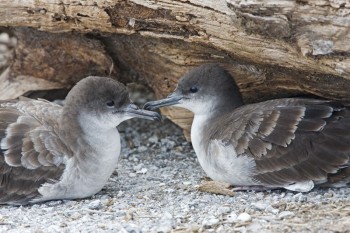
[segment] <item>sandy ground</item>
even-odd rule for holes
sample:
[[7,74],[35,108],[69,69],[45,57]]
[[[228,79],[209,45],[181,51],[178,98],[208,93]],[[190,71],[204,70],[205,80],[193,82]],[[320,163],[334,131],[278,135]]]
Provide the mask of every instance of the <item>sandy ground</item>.
[[7,206],[0,206],[0,232],[127,232],[131,233],[146,232],[287,232],[350,232],[350,188],[336,189],[317,189],[305,194],[281,190],[261,192],[231,192],[227,189],[228,195],[220,195],[204,192],[197,190],[201,185],[208,182],[198,162],[190,143],[186,142],[181,130],[169,121],[153,122],[142,120],[131,120],[118,127],[121,133],[123,151],[116,170],[102,191],[90,198],[82,200],[64,201],[55,201],[23,207]]

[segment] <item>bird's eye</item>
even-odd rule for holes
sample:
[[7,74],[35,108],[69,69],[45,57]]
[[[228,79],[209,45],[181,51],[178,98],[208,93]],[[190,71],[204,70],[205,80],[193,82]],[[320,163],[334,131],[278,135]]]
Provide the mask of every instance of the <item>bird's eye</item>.
[[198,92],[198,87],[194,86],[193,85],[190,89],[191,94],[192,93],[194,93]]
[[115,104],[113,100],[110,100],[106,102],[107,107],[110,107],[108,108],[114,107]]

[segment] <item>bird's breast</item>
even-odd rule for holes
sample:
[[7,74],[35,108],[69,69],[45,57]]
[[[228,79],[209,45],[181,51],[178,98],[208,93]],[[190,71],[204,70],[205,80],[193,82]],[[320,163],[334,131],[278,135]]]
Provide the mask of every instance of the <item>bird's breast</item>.
[[211,132],[205,132],[205,125],[210,123],[208,121],[208,117],[195,117],[191,129],[191,136],[192,144],[201,166],[208,176],[214,180],[226,182],[235,185],[256,185],[257,183],[252,179],[255,167],[255,160],[244,155],[237,155],[236,151],[233,145],[223,143],[220,139],[205,140],[205,138],[211,138],[207,134]]
[[115,169],[120,155],[121,146],[120,143],[120,137],[116,128],[115,130],[100,135],[96,135],[93,137],[89,136],[83,141],[88,144],[80,145],[80,150],[75,155],[67,161],[65,170],[59,182],[52,184],[47,184],[42,186],[39,191],[43,197],[41,201],[48,199],[63,199],[82,198],[90,196],[101,190]]

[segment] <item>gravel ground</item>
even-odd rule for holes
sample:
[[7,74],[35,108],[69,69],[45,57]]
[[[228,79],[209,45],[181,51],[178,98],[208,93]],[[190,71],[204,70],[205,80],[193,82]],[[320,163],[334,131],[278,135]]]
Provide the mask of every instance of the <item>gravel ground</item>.
[[140,120],[132,120],[124,123],[119,128],[122,138],[123,150],[120,161],[116,170],[103,190],[91,198],[71,201],[55,201],[23,207],[5,206],[0,206],[0,232],[127,232],[131,233],[146,232],[297,232],[350,232],[350,188],[338,189],[316,189],[309,193],[305,194],[281,190],[262,192],[236,192],[231,196],[220,195],[198,191],[198,187],[204,182],[209,182],[205,178],[205,174],[200,167],[190,143],[186,142],[179,128],[166,119],[163,123]]

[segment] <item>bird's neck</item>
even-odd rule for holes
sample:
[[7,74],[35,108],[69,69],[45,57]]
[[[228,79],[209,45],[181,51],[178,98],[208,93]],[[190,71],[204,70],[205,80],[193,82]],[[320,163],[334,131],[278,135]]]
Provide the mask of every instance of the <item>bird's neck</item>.
[[220,97],[219,97],[217,102],[211,113],[211,116],[214,117],[220,116],[227,113],[234,111],[237,108],[243,105],[243,102],[241,94],[237,91],[232,91],[228,94],[224,94]]
[[207,110],[199,113],[195,113],[191,129],[191,138],[192,144],[197,154],[200,153],[201,144],[205,141],[206,132],[211,128],[213,123],[216,122],[216,119],[232,112],[237,108],[244,104],[240,101],[233,101],[228,100],[224,101],[216,102],[215,105],[207,106]]
[[[99,122],[97,116],[84,114],[73,109],[64,109],[60,122],[60,128],[61,136],[64,141],[71,146],[71,150],[76,153],[93,154],[97,154],[104,153],[104,151],[100,151],[106,149],[111,151],[111,153],[117,153],[120,149],[120,140],[118,130],[115,128],[111,128],[107,129],[99,126]],[[87,149],[82,150],[82,147],[86,147]]]
[[233,99],[232,97],[224,97],[219,99],[217,99],[210,103],[206,106],[200,107],[201,110],[197,112],[196,111],[194,112],[195,116],[199,119],[204,119],[209,120],[214,119],[221,116],[234,111],[237,108],[243,105],[243,103],[240,98],[237,101],[237,98]]

